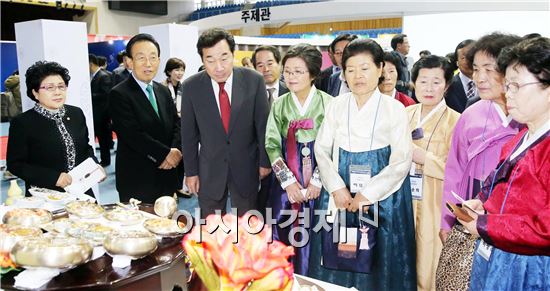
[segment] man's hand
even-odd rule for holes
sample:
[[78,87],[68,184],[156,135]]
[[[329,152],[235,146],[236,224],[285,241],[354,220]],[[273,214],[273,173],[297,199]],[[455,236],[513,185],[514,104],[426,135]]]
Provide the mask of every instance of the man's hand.
[[171,148],[169,153],[168,154],[165,159],[159,167],[159,169],[167,170],[175,168],[179,163],[181,161],[182,157],[181,151],[176,148]]
[[185,183],[190,193],[192,193],[199,194],[200,184],[199,176],[197,175],[195,176],[187,176],[185,179]]
[[72,182],[72,178],[68,173],[62,172],[59,176],[57,182],[56,181],[56,186],[63,188],[64,188],[71,184]]
[[271,173],[272,169],[270,168],[259,167],[259,173],[260,179],[264,179],[266,177]]
[[347,188],[342,188],[330,193],[334,196],[335,206],[340,209],[345,209],[351,204],[352,200],[351,194]]

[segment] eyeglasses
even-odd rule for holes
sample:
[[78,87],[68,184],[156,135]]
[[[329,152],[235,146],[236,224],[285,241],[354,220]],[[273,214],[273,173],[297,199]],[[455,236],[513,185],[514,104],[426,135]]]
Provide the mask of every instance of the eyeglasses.
[[140,63],[144,64],[148,61],[152,64],[158,63],[159,62],[159,58],[156,56],[152,56],[148,58],[144,56],[138,56],[134,58],[134,61]]
[[540,82],[533,82],[522,84],[520,84],[516,82],[510,82],[505,84],[505,92],[516,93],[520,90],[519,89],[523,87],[529,85],[542,83]]
[[51,92],[55,92],[57,88],[58,89],[61,91],[66,91],[67,87],[65,84],[53,85],[55,84],[50,84],[43,86],[39,87],[39,89],[43,89],[48,91]]
[[287,76],[302,76],[307,72],[309,72],[305,70],[301,70],[289,71],[285,70],[284,72],[283,70],[283,74]]

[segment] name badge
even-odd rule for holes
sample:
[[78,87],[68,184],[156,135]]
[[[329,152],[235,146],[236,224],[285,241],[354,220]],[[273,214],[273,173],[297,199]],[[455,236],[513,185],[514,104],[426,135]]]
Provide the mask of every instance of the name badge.
[[422,200],[423,196],[423,175],[419,174],[418,175],[410,176],[410,181],[412,198],[416,200]]
[[340,227],[339,230],[338,256],[339,257],[351,259],[352,258],[356,258],[357,254],[357,228]]
[[485,241],[481,240],[476,252],[486,260],[489,261],[493,247],[487,244]]
[[350,193],[357,193],[363,189],[371,178],[371,165],[350,165],[349,172],[350,170]]

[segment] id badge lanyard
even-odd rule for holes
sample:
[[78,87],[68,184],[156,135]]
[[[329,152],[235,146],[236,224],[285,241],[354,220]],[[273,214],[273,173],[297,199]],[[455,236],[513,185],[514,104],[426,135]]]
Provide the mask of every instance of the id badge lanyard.
[[[422,200],[423,196],[423,172],[416,171],[416,163],[412,162],[411,169],[409,175],[411,187],[412,198],[416,200]],[[413,132],[413,137],[415,134],[415,132],[421,134],[415,139],[421,139],[424,137],[422,128],[420,127],[425,121],[439,110],[444,103],[442,99],[439,105],[435,108],[421,121],[420,118],[421,112],[419,115],[417,127]],[[432,139],[447,109],[445,108],[439,118],[431,133],[426,146],[425,150],[427,153]]]
[[[350,121],[351,109],[351,100],[353,96],[348,99],[348,112],[347,116],[349,153],[347,159],[348,159],[347,163],[349,168],[350,192],[353,193],[357,193],[362,189],[363,189],[372,176],[372,167],[369,165],[352,165],[351,160],[352,147],[351,138],[351,125]],[[359,222],[359,229],[361,236],[359,246],[359,250],[368,250],[369,246],[368,235],[369,227],[365,222],[360,219]],[[381,100],[381,96],[378,96],[379,100],[378,101],[375,115],[371,132],[371,139],[369,147],[369,152],[372,151],[375,131]],[[357,228],[347,228],[345,232],[354,234],[355,244],[357,239]]]

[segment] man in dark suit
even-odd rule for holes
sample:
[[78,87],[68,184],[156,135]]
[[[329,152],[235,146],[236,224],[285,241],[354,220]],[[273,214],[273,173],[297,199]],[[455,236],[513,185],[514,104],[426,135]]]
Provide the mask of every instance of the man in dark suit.
[[457,65],[459,69],[459,73],[453,77],[453,79],[445,95],[445,100],[447,105],[454,110],[461,113],[465,110],[467,102],[471,99],[473,100],[477,94],[477,91],[473,80],[472,79],[473,70],[467,60],[466,56],[469,50],[474,43],[473,39],[467,39],[458,44],[455,50],[455,54],[457,58]]
[[281,56],[279,51],[273,46],[259,46],[254,52],[251,59],[255,70],[262,74],[264,79],[268,96],[269,106],[280,96],[289,92],[289,91],[285,84],[280,79],[280,66]]
[[408,54],[410,49],[410,45],[406,34],[397,34],[391,39],[392,54],[401,61],[395,66],[399,72],[399,79],[396,85],[396,90],[403,93],[408,96],[412,96],[413,86],[411,82],[410,72],[408,68],[408,62],[406,57]]
[[337,69],[333,70],[333,73],[327,78],[326,85],[327,83],[325,92],[335,97],[350,91],[347,85],[344,81],[341,75],[342,63],[342,58],[343,52],[346,46],[352,41],[357,38],[358,35],[344,34],[336,37],[333,41],[330,46],[333,53]]
[[91,76],[91,85],[92,101],[94,125],[94,132],[99,142],[101,160],[100,164],[105,167],[111,164],[110,147],[113,141],[110,125],[109,108],[109,93],[111,89],[111,76],[99,66],[98,58],[94,55],[90,53],[89,58],[89,69]]
[[268,96],[262,76],[253,70],[233,67],[233,55],[235,44],[233,36],[223,29],[215,28],[203,32],[199,38],[197,45],[198,52],[202,59],[205,70],[190,77],[183,83],[182,114],[182,128],[184,160],[187,186],[192,194],[197,192],[202,218],[217,211],[225,212],[227,200],[230,196],[231,206],[236,207],[240,216],[250,209],[256,209],[259,181],[271,172],[270,163],[265,150],[265,130],[268,114]]
[[127,55],[126,50],[122,50],[117,56],[117,60],[119,63],[119,67],[115,68],[112,73],[112,79],[113,87],[117,85],[128,78],[129,77],[131,73],[128,68],[129,67],[128,63],[129,59]]
[[[289,91],[284,82],[280,80],[281,64],[280,65],[281,57],[280,52],[273,46],[259,46],[254,52],[252,56],[252,62],[256,70],[263,76],[266,86],[270,107],[274,100],[283,95],[289,92]],[[261,180],[261,187],[258,193],[258,200],[257,209],[264,215],[267,204],[267,201],[270,189],[274,181],[272,174],[271,174]]]
[[126,201],[133,197],[146,202],[152,203],[159,197],[163,195],[171,195],[181,187],[178,183],[178,168],[182,157],[180,149],[181,144],[179,119],[169,91],[166,87],[156,82],[152,81],[158,70],[160,59],[160,46],[150,34],[139,34],[131,38],[126,47],[130,64],[133,69],[131,76],[112,89],[110,95],[110,107],[114,130],[117,134],[118,140],[116,163],[116,185],[121,201]]
[[316,79],[314,84],[316,87],[318,89],[328,93],[328,82],[331,75],[340,69],[336,64],[336,63],[332,49],[330,45],[327,48],[327,50],[328,54],[332,63],[332,65],[322,70],[318,77]]

